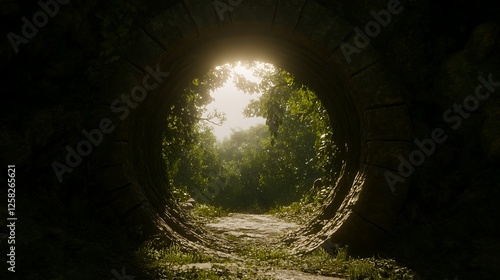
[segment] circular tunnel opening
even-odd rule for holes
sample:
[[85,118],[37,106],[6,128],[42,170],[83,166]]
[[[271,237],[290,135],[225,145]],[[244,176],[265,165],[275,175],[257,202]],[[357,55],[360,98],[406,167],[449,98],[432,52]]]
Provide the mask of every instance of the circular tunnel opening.
[[[215,216],[231,212],[281,214],[308,222],[331,190],[338,174],[334,172],[336,161],[336,146],[332,139],[331,122],[327,111],[312,89],[296,80],[293,74],[269,64],[255,61],[238,62],[214,67],[202,77],[196,77],[173,102],[164,131],[164,140],[162,145],[170,186],[177,202],[192,213],[207,216]],[[224,127],[226,119],[229,123]],[[307,205],[303,210],[301,205]]]
[[[388,99],[389,104],[371,104],[376,97],[362,96],[363,91],[371,92],[359,84],[366,82],[363,75],[358,73],[355,79],[341,68],[335,60],[323,58],[324,53],[318,52],[302,40],[257,34],[248,31],[243,35],[238,32],[224,32],[206,39],[196,40],[196,44],[189,44],[163,60],[160,69],[168,69],[169,75],[165,82],[137,108],[129,126],[130,134],[130,170],[145,198],[142,208],[153,212],[153,233],[158,227],[162,235],[173,236],[172,243],[179,244],[184,248],[208,249],[230,253],[234,248],[223,240],[217,232],[197,225],[182,209],[181,205],[177,203],[165,171],[167,167],[160,151],[164,138],[163,129],[168,122],[171,105],[175,103],[182,91],[198,77],[202,76],[213,68],[236,60],[265,61],[289,71],[302,84],[306,84],[312,88],[328,113],[331,124],[330,130],[332,142],[336,144],[336,164],[331,170],[329,176],[336,179],[318,211],[305,225],[295,229],[279,241],[297,254],[313,252],[319,247],[329,250],[349,244],[351,252],[373,252],[389,234],[404,192],[393,195],[383,176],[386,166],[393,169],[394,162],[388,162],[394,154],[403,151],[398,149],[383,153],[396,141],[402,141],[405,149],[407,145],[402,137],[400,127],[406,125],[404,105],[392,99]],[[368,66],[365,71],[376,76],[380,69]],[[389,117],[399,119],[396,123],[386,126]],[[232,236],[227,234],[225,239],[230,240]]]
[[[306,254],[320,246],[348,245],[374,254],[387,241],[403,248],[402,259],[418,265],[432,277],[449,278],[456,271],[473,278],[498,272],[489,249],[495,242],[494,227],[490,226],[495,217],[484,213],[494,213],[495,169],[498,153],[495,144],[495,98],[484,103],[446,145],[412,175],[393,181],[403,162],[418,151],[418,140],[429,136],[429,129],[443,125],[441,115],[454,102],[471,95],[478,82],[495,81],[498,26],[481,5],[473,5],[468,13],[478,20],[465,20],[456,8],[445,26],[436,23],[442,9],[416,1],[359,3],[317,0],[297,1],[173,1],[117,2],[50,5],[21,5],[15,1],[6,6],[3,15],[7,39],[2,47],[5,89],[13,91],[2,113],[2,157],[19,168],[19,204],[26,217],[19,224],[19,248],[47,253],[43,258],[19,252],[19,271],[30,265],[20,277],[85,278],[110,278],[110,269],[114,266],[113,277],[120,271],[114,256],[153,236],[186,249],[195,248],[217,254],[230,249],[216,236],[196,225],[175,201],[161,149],[163,141],[162,129],[170,115],[166,106],[179,99],[177,93],[196,77],[216,66],[238,59],[255,59],[272,63],[289,71],[314,89],[330,114],[333,138],[339,149],[338,176],[319,213],[303,227],[288,235],[284,241],[297,254]],[[360,33],[377,34],[361,47]],[[91,272],[92,263],[108,263],[97,273]],[[85,247],[85,258],[76,252]],[[392,22],[382,24],[385,14]],[[126,243],[132,245],[125,250],[119,249]],[[94,237],[101,238],[101,244],[95,244]]]
[[117,134],[117,138],[126,139],[126,163],[124,167],[126,179],[131,185],[125,198],[117,207],[129,224],[142,226],[146,235],[161,233],[173,242],[180,242],[186,247],[202,247],[208,244],[211,238],[207,232],[194,226],[175,201],[165,172],[166,168],[161,153],[164,125],[168,123],[169,109],[187,85],[214,67],[238,60],[265,61],[293,73],[298,80],[314,89],[326,110],[332,123],[332,140],[336,145],[338,162],[333,171],[337,179],[325,200],[320,213],[305,226],[287,237],[286,241],[296,248],[297,253],[310,251],[322,245],[327,241],[334,244],[347,244],[365,251],[373,251],[390,235],[396,218],[406,196],[407,182],[402,182],[395,191],[388,186],[384,174],[397,169],[397,155],[407,152],[411,138],[411,130],[405,102],[401,89],[387,72],[377,53],[369,47],[354,61],[347,61],[342,51],[338,48],[339,40],[350,40],[348,33],[350,26],[335,16],[326,18],[334,26],[333,33],[322,33],[311,37],[307,28],[299,28],[291,22],[283,23],[275,28],[263,28],[259,23],[244,21],[240,24],[223,25],[215,24],[196,24],[197,19],[182,18],[177,20],[194,20],[197,28],[184,30],[185,34],[179,37],[174,36],[165,20],[173,13],[168,11],[150,21],[135,35],[136,43],[128,53],[128,57],[115,65],[120,70],[114,75],[123,82],[126,77],[133,77],[122,87],[131,89],[148,74],[156,71],[161,81],[128,117]]
[[332,140],[338,147],[337,155],[339,159],[335,170],[331,170],[337,177],[335,198],[329,203],[333,208],[341,206],[342,198],[349,190],[348,182],[352,180],[356,168],[359,164],[361,127],[355,106],[349,94],[349,85],[345,81],[345,76],[313,54],[308,52],[296,45],[270,37],[256,36],[237,36],[224,36],[224,41],[208,40],[188,51],[189,56],[183,55],[182,59],[166,63],[173,68],[166,67],[171,74],[168,80],[156,94],[150,96],[134,113],[131,144],[132,147],[141,147],[138,154],[131,160],[132,168],[138,174],[137,179],[143,190],[152,193],[145,196],[152,195],[157,202],[156,206],[160,209],[169,203],[172,198],[168,191],[168,178],[164,175],[153,173],[151,171],[164,173],[166,169],[161,157],[162,130],[168,122],[169,109],[178,97],[178,93],[183,91],[186,84],[192,83],[193,79],[201,76],[212,67],[236,58],[247,58],[273,62],[276,65],[285,67],[295,74],[298,81],[311,86],[327,111],[332,123]]

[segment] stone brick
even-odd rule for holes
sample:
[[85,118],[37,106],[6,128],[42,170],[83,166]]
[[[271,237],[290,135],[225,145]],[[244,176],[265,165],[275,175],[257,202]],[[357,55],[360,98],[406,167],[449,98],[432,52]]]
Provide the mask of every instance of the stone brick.
[[276,0],[255,0],[251,1],[244,1],[239,5],[234,7],[234,9],[231,13],[231,16],[233,25],[252,24],[259,27],[264,28],[271,28],[276,7]]
[[321,20],[316,28],[312,33],[310,37],[311,40],[318,43],[318,44],[326,47],[329,55],[335,50],[338,46],[349,34],[352,30],[352,26],[348,23],[342,19],[334,15],[329,11]]
[[123,56],[129,61],[138,67],[145,72],[146,67],[148,66],[154,69],[155,65],[160,61],[166,56],[166,51],[156,42],[147,34],[142,30],[138,30],[134,39],[133,45],[129,51]]
[[382,64],[383,63],[379,62],[358,73],[350,79],[353,86],[353,95],[357,104],[363,110],[368,108],[393,105],[396,104],[400,104],[404,103],[405,91],[402,87],[398,85],[395,78],[390,78],[385,66],[384,68]]
[[300,18],[301,11],[304,4],[306,0],[291,0],[287,1],[278,1],[278,4],[274,20],[274,24],[273,28],[278,30],[282,30],[287,33],[292,33]]
[[306,2],[302,9],[300,19],[295,29],[295,33],[305,37],[309,37],[317,28],[320,21],[325,15],[327,12],[326,8],[314,1],[306,1]]
[[127,177],[124,165],[120,165],[118,166],[108,167],[100,169],[96,169],[94,178],[102,187],[103,193],[108,192],[113,190],[124,186],[130,183],[129,178]]
[[219,26],[219,19],[216,11],[213,4],[214,1],[184,0],[185,4],[188,10],[188,12],[192,17],[196,27],[200,31],[201,35]]
[[142,84],[142,80],[144,76],[141,71],[121,58],[119,61],[114,62],[98,73],[96,73],[94,78],[99,91],[95,92],[94,102],[98,104],[106,104],[111,105],[114,100],[121,97],[119,96],[123,93],[130,94],[131,90],[136,86]]
[[363,118],[365,136],[367,140],[405,140],[412,141],[412,130],[408,110],[406,106],[393,106],[391,107],[372,109],[365,112]]
[[398,155],[407,156],[411,151],[413,146],[411,142],[385,141],[370,141],[365,144],[362,157],[364,163],[371,164],[382,167],[392,170],[397,170],[399,163]]
[[[349,63],[348,58],[343,52],[341,47],[337,48],[331,56],[330,60],[344,71],[349,78],[364,69],[382,59],[379,52],[374,49],[369,43],[366,47],[359,49],[359,53],[355,53],[349,56],[350,60]],[[348,38],[340,43],[346,43],[352,46],[356,46],[353,41],[354,35],[354,31],[352,31]]]
[[176,43],[183,39],[197,37],[198,33],[194,21],[183,6],[184,5],[180,4],[164,12],[153,19],[149,23],[145,25],[145,31],[160,44],[161,44],[164,49],[168,50]]

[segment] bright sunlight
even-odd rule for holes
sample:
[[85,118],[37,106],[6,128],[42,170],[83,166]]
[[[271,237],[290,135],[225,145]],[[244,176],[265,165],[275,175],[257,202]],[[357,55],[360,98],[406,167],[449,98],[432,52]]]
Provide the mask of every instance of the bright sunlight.
[[[253,117],[249,118],[244,116],[243,113],[244,108],[248,105],[251,100],[259,98],[262,94],[261,92],[250,95],[238,90],[235,84],[234,76],[230,78],[223,86],[210,93],[211,97],[215,99],[205,108],[207,109],[203,117],[207,117],[207,114],[215,110],[220,113],[224,113],[227,119],[222,125],[208,124],[214,129],[213,132],[218,141],[222,141],[224,138],[229,137],[232,131],[237,130],[245,130],[252,126],[259,124],[265,124],[265,118],[259,117]],[[252,82],[260,83],[261,79],[258,77],[254,76],[254,71],[268,71],[275,68],[273,65],[256,61],[256,67],[249,68],[240,62],[238,62],[236,66],[231,70]]]

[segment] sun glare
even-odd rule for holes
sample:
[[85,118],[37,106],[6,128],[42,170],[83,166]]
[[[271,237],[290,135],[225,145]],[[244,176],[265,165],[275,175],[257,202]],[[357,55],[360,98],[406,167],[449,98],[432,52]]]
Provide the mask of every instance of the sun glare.
[[[238,90],[234,84],[231,77],[226,84],[212,92],[211,95],[214,101],[207,106],[207,114],[216,110],[218,112],[225,113],[227,120],[222,126],[212,125],[214,133],[218,140],[222,141],[225,137],[229,137],[232,131],[241,129],[244,130],[252,126],[265,123],[265,119],[259,117],[249,118],[243,117],[243,110],[252,99],[257,99],[262,95],[259,93],[250,95]],[[231,69],[234,73],[242,75],[249,81],[259,83],[261,78],[254,76],[254,71],[270,71],[274,70],[274,66],[271,64],[260,62],[256,62],[254,67],[250,68],[238,61],[235,66]]]

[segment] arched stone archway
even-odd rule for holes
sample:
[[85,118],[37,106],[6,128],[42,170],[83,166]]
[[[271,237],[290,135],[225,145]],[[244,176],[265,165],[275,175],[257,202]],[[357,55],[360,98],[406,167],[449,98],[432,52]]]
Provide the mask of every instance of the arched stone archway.
[[122,120],[115,117],[117,128],[108,152],[99,159],[101,167],[97,168],[98,181],[106,191],[114,213],[132,225],[143,224],[149,233],[163,231],[173,239],[191,244],[189,240],[203,243],[203,231],[192,229],[184,216],[172,203],[160,151],[162,128],[165,124],[167,104],[191,79],[216,65],[235,59],[249,58],[265,61],[287,69],[314,89],[328,110],[334,127],[335,142],[341,149],[338,170],[341,175],[321,214],[305,228],[290,237],[298,251],[312,250],[330,237],[333,242],[371,249],[390,234],[397,214],[404,202],[407,190],[407,182],[400,184],[393,194],[384,176],[385,170],[397,170],[397,156],[407,154],[411,146],[412,132],[403,88],[388,73],[383,57],[369,45],[348,60],[340,46],[343,41],[353,45],[354,25],[314,1],[243,1],[222,21],[212,3],[208,1],[187,1],[161,12],[130,35],[132,44],[126,55],[114,64],[102,77],[100,92],[96,101],[98,116],[109,115],[114,102],[124,92],[129,92],[142,83],[150,68],[169,73],[154,91]]
[[[61,1],[60,10],[14,49],[7,35],[11,32],[23,37],[23,26],[41,9],[39,2],[13,1],[0,3],[0,30],[6,35],[0,49],[0,66],[3,98],[0,104],[0,162],[17,165],[16,194],[20,212],[19,249],[57,252],[61,263],[71,258],[86,266],[73,249],[88,246],[98,238],[111,256],[123,245],[140,241],[155,233],[188,247],[206,247],[216,238],[195,227],[172,201],[159,151],[161,131],[165,115],[163,108],[190,79],[213,66],[234,58],[260,59],[288,69],[317,91],[335,124],[334,135],[343,148],[338,169],[342,176],[316,219],[286,239],[299,252],[309,251],[327,239],[374,252],[379,249],[379,241],[390,237],[385,251],[430,278],[499,279],[498,252],[499,218],[499,130],[498,67],[500,59],[498,9],[493,0],[463,1],[421,1],[401,0],[402,13],[391,15],[391,20],[369,43],[350,55],[350,64],[339,47],[342,42],[355,46],[357,27],[363,30],[376,14],[396,1],[261,0],[221,1],[232,5],[220,18],[211,0],[85,1]],[[398,171],[399,155],[406,157],[415,147],[413,139],[428,139],[435,128],[445,129],[448,140],[436,149],[393,194],[383,176],[386,171]],[[75,149],[87,137],[81,132],[101,128],[101,120],[115,127],[89,155],[67,167],[60,183],[51,163],[67,164],[68,147]],[[147,82],[158,84],[143,101],[137,103],[123,120],[110,108],[115,101],[144,83],[144,78],[158,66],[160,70],[171,74]],[[486,79],[491,94],[454,129],[442,114],[463,104]],[[23,264],[41,268],[39,276],[25,270],[26,278],[47,278],[51,269],[59,267],[31,252],[24,254]],[[114,260],[93,257],[103,251],[97,246],[91,250],[94,262],[107,262],[103,276],[107,279]],[[135,228],[144,235],[135,235]]]

